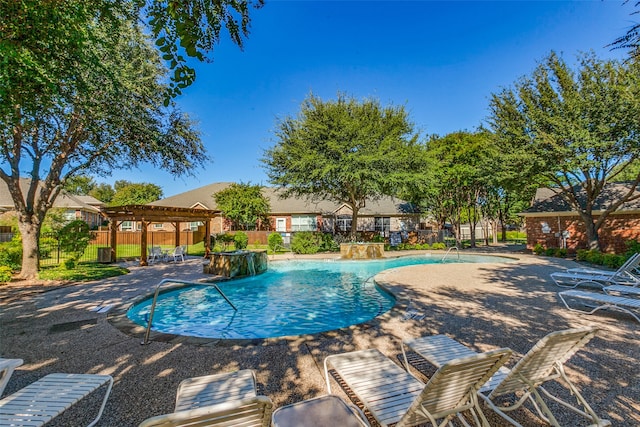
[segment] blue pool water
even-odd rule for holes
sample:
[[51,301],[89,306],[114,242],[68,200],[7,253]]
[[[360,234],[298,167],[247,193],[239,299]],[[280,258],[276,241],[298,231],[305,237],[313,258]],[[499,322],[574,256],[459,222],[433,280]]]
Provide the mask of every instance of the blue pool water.
[[[205,285],[190,286],[163,293],[158,298],[151,328],[155,331],[186,336],[232,339],[268,338],[315,333],[342,328],[367,321],[389,310],[395,303],[394,297],[375,285],[370,278],[381,271],[402,266],[420,264],[441,263],[441,256],[420,256],[367,261],[313,260],[299,260],[270,262],[268,271],[258,276],[218,283],[220,289],[239,310],[233,310],[213,287]],[[151,303],[150,298],[133,306],[126,314],[131,320],[146,327]],[[482,256],[460,256],[460,262],[495,262],[496,257]],[[457,262],[457,257],[451,256],[446,262]]]

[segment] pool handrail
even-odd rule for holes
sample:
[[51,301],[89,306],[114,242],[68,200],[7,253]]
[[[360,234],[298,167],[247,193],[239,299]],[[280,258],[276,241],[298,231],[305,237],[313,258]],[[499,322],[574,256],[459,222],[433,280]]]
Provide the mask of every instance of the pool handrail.
[[142,340],[141,345],[145,345],[149,343],[149,338],[151,330],[152,322],[157,300],[161,286],[167,283],[173,283],[189,285],[212,286],[236,312],[237,308],[228,298],[215,283],[208,283],[194,282],[176,279],[162,279],[156,287],[153,298],[148,321],[143,342]]
[[456,251],[458,260],[460,259],[460,255],[459,248],[456,246],[451,246],[444,255],[441,260],[441,262],[444,262],[447,257],[452,250],[455,249]]

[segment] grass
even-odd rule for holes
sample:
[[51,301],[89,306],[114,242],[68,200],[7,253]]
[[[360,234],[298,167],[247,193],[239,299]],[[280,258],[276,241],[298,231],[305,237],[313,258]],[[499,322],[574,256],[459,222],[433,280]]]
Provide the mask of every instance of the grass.
[[125,268],[114,265],[109,265],[94,263],[82,263],[77,265],[74,269],[68,270],[61,266],[57,267],[43,268],[39,273],[39,278],[43,280],[59,280],[66,281],[83,282],[96,280],[123,275],[130,272]]

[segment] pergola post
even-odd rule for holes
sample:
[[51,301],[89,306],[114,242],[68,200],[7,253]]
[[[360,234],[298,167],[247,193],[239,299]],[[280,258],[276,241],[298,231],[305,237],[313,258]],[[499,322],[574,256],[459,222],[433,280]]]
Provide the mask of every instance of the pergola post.
[[175,247],[180,246],[180,228],[181,222],[177,221],[174,223],[175,227]]
[[141,245],[140,266],[148,266],[147,257],[147,223],[143,218],[141,221]]
[[117,256],[116,258],[117,240],[117,230],[120,224],[121,223],[115,220],[109,221],[110,229],[110,245],[111,249],[110,254],[110,262],[116,262]]
[[204,222],[205,224],[205,235],[204,239],[205,257],[207,260],[210,256],[211,250],[211,244],[210,246],[211,241],[210,237],[211,231],[211,220],[209,219]]

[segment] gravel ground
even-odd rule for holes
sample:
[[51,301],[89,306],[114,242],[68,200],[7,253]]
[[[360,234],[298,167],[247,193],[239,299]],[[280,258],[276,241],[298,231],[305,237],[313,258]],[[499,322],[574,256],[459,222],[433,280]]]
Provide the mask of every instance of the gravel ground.
[[[332,332],[284,339],[244,341],[199,340],[153,334],[151,344],[141,345],[141,330],[124,327],[118,314],[135,298],[150,293],[162,278],[202,280],[201,259],[190,259],[183,263],[168,263],[145,267],[131,266],[131,274],[101,281],[54,288],[21,284],[0,288],[0,356],[7,358],[22,358],[25,362],[13,375],[5,392],[9,394],[49,373],[62,372],[111,374],[115,384],[99,426],[135,426],[148,417],[172,411],[178,384],[184,378],[249,368],[256,370],[260,393],[269,396],[277,407],[326,393],[322,362],[327,355],[375,347],[395,361],[400,362],[400,342],[404,339],[433,334],[445,334],[479,352],[509,346],[515,353],[510,366],[541,338],[553,331],[588,325],[599,327],[600,333],[565,365],[567,374],[600,416],[610,420],[614,426],[640,426],[639,324],[627,314],[601,311],[591,316],[567,311],[557,297],[558,289],[549,278],[549,273],[558,269],[577,266],[572,261],[519,254],[507,254],[514,259],[508,262],[409,266],[381,273],[375,279],[390,289],[399,299],[393,310],[368,323]],[[99,401],[97,396],[54,424],[64,426],[80,425],[87,417],[87,407]],[[515,417],[524,425],[545,425],[532,411],[520,410]],[[561,408],[555,409],[566,425],[585,425]],[[419,320],[402,320],[408,308],[425,316]],[[508,424],[487,409],[486,413],[493,425],[500,426]],[[108,313],[97,313],[95,308],[112,306]],[[345,397],[334,381],[331,390]]]

